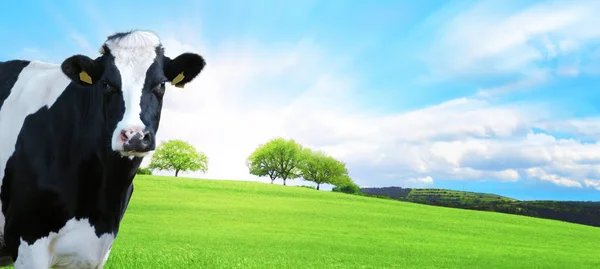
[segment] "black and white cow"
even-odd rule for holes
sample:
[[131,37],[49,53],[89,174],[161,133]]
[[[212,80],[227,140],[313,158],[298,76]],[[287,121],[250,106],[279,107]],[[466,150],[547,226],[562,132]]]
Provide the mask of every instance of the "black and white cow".
[[0,200],[1,204],[0,227],[3,243],[0,249],[0,259],[4,265],[13,264],[17,269],[60,268],[102,268],[106,261],[133,190],[133,179],[143,157],[155,147],[155,135],[158,130],[166,81],[181,87],[195,78],[206,65],[202,56],[192,53],[184,53],[173,59],[166,57],[158,35],[145,31],[132,31],[109,36],[101,48],[101,56],[95,59],[80,55],[71,56],[60,65],[33,61],[14,60],[0,63]]

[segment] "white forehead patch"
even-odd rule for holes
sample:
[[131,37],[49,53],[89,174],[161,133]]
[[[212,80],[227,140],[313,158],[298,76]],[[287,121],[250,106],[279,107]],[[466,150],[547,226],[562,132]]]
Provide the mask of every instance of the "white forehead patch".
[[[147,70],[152,64],[156,57],[156,49],[160,44],[160,40],[158,36],[151,32],[143,31],[135,31],[123,36],[108,40],[104,43],[110,49],[110,53],[115,57],[115,64],[121,76],[121,85],[125,106],[125,112],[122,119],[118,124],[116,129],[113,134],[113,143],[115,143],[115,139],[123,128],[146,128],[140,119],[141,107],[141,98]],[[118,145],[113,145],[113,150],[119,150]]]

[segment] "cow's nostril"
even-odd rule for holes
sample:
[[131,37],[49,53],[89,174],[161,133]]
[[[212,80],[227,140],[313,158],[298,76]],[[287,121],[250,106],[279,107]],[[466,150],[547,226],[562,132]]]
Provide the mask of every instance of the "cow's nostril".
[[127,137],[127,132],[126,130],[122,130],[120,134],[120,137],[123,142],[125,142],[129,140],[128,135]]
[[143,139],[142,137],[143,142],[147,143],[150,142],[151,137],[150,133],[145,133]]

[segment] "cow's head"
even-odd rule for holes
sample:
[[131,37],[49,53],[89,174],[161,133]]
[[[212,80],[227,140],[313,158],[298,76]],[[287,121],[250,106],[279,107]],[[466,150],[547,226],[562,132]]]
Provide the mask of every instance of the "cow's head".
[[82,55],[75,55],[65,60],[61,66],[64,73],[76,84],[91,87],[103,94],[103,111],[111,141],[112,149],[118,152],[123,156],[144,156],[150,151],[155,150],[155,135],[159,125],[163,96],[165,92],[165,84],[169,82],[178,87],[182,87],[196,77],[205,66],[205,61],[200,55],[192,53],[184,53],[172,59],[164,55],[164,50],[158,37],[153,33],[145,31],[133,31],[113,35],[107,38],[100,51],[102,55],[94,60]]

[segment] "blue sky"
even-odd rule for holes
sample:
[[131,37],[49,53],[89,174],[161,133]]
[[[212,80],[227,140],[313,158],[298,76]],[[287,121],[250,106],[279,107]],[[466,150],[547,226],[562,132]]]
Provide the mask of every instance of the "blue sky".
[[[208,64],[200,78],[184,90],[172,89],[167,100],[158,139],[182,138],[189,141],[210,157],[208,174],[187,173],[195,177],[268,181],[248,175],[243,159],[258,145],[276,136],[292,138],[304,145],[321,149],[346,162],[353,178],[360,186],[387,186],[434,187],[491,192],[522,199],[600,200],[600,110],[600,93],[597,89],[600,77],[600,32],[598,28],[600,4],[589,1],[375,1],[305,1],[162,1],[52,1],[6,2],[0,14],[0,33],[9,40],[0,43],[0,60],[23,58],[57,62],[73,54],[82,53],[94,56],[107,34],[136,28],[153,30],[161,36],[169,55],[192,50],[206,57]],[[295,184],[309,184],[296,180]]]

